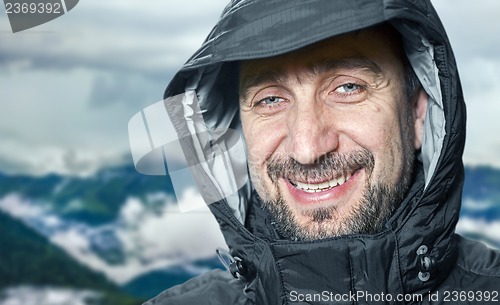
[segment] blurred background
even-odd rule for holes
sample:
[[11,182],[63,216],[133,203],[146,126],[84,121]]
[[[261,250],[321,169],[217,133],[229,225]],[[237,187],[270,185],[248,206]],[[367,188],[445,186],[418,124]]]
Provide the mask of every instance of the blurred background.
[[[59,19],[13,35],[3,6],[0,14],[0,305],[138,304],[165,289],[212,268],[222,268],[215,256],[214,247],[225,245],[211,214],[205,211],[179,213],[177,202],[199,200],[195,194],[187,192],[176,198],[168,177],[143,176],[135,172],[129,150],[127,128],[128,120],[141,109],[162,99],[164,88],[173,75],[200,45],[215,23],[227,1],[217,0],[166,1],[162,0],[85,0]],[[500,122],[500,35],[500,2],[496,0],[434,0],[434,4],[447,30],[457,59],[468,109],[468,134],[465,154],[466,180],[461,218],[457,230],[468,237],[481,240],[489,246],[500,248]]]

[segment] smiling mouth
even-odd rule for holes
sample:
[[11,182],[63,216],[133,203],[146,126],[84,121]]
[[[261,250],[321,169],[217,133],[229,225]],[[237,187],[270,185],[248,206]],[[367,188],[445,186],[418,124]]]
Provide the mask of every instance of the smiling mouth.
[[335,177],[330,180],[321,182],[319,183],[315,183],[301,182],[288,179],[291,185],[297,189],[309,193],[317,193],[327,191],[342,185],[350,179],[354,173],[348,173]]

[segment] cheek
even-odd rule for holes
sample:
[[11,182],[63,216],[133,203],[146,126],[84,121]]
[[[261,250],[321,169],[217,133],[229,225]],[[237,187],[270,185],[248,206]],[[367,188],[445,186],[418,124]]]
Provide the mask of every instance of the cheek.
[[359,111],[355,111],[353,115],[344,115],[341,123],[340,134],[343,134],[356,143],[374,154],[389,143],[394,141],[395,138],[398,137],[398,131],[394,129],[396,125],[393,119],[386,115],[381,115],[380,112]]
[[248,161],[251,179],[254,187],[257,192],[264,201],[271,201],[276,200],[276,195],[278,191],[274,189],[274,188],[267,172],[267,161],[274,155],[279,153],[279,149],[283,133],[279,131],[279,129],[271,127],[270,124],[257,120],[246,120],[242,118],[243,133],[244,135],[247,147]]
[[386,119],[383,123],[372,129],[371,144],[371,148],[375,161],[374,175],[380,179],[380,181],[390,185],[397,182],[398,177],[400,177],[404,162],[402,144],[404,140],[400,124],[395,119]]
[[368,150],[373,156],[375,161],[375,166],[373,174],[376,176],[391,176],[402,166],[401,147],[402,139],[401,128],[395,110],[387,107],[379,107],[375,105],[371,105],[356,112],[354,116],[349,116],[349,120],[345,121],[346,126],[345,135],[358,146]]
[[256,119],[242,118],[242,122],[243,132],[247,146],[248,160],[251,167],[262,167],[270,157],[279,152],[280,145],[284,136],[283,129],[279,127],[280,125],[270,121],[264,121]]

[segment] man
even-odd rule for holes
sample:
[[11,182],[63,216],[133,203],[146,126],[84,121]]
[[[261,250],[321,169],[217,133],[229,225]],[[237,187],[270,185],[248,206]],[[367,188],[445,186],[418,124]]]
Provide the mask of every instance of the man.
[[[388,0],[366,1],[241,0],[231,2],[205,43],[174,78],[165,92],[165,106],[192,168],[196,180],[227,241],[230,253],[218,252],[228,259],[229,272],[213,271],[164,292],[146,304],[437,304],[443,303],[464,304],[497,303],[500,299],[500,254],[454,234],[460,206],[463,177],[462,153],[465,140],[465,107],[453,54],[444,30],[429,1]],[[231,141],[219,134],[241,129],[246,145],[246,156],[231,154],[232,170],[210,161],[210,146],[231,147]],[[225,196],[221,173],[235,176],[232,181],[240,181],[238,165],[247,159],[249,179],[235,196]],[[211,140],[206,140],[207,133],[196,132],[204,128],[209,131]]]

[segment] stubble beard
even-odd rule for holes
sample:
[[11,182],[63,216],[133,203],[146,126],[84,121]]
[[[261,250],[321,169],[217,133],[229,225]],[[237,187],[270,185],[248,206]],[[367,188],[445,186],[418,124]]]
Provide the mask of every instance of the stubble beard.
[[268,212],[275,221],[276,228],[281,236],[286,239],[298,241],[307,241],[352,234],[374,234],[380,231],[397,206],[403,199],[408,187],[402,182],[392,188],[385,186],[377,185],[373,186],[366,182],[366,187],[359,203],[351,208],[346,215],[340,217],[337,206],[323,207],[301,212],[301,217],[308,220],[304,223],[299,224],[292,210],[279,192],[277,199],[270,201],[263,201],[263,205]]
[[[395,185],[382,184],[375,182],[371,184],[374,165],[374,157],[370,152],[364,149],[345,155],[331,153],[325,156],[313,166],[304,166],[292,159],[282,160],[276,159],[268,161],[268,174],[277,193],[276,198],[270,199],[269,193],[265,191],[258,193],[267,194],[262,201],[264,207],[276,224],[277,231],[283,238],[298,241],[307,241],[352,234],[374,234],[382,230],[387,221],[404,198],[411,183],[415,158],[412,145],[413,141],[413,133],[404,126],[404,132],[408,137],[403,137],[402,155],[403,159],[400,174]],[[350,172],[361,168],[365,169],[366,175],[365,189],[358,203],[352,204],[347,214],[340,216],[337,206],[320,207],[315,209],[297,212],[306,221],[299,222],[297,217],[286,202],[278,185],[278,179],[285,177],[327,177],[329,171],[344,172]]]

